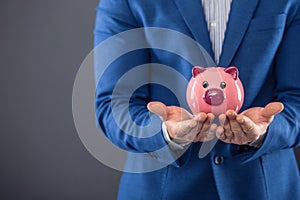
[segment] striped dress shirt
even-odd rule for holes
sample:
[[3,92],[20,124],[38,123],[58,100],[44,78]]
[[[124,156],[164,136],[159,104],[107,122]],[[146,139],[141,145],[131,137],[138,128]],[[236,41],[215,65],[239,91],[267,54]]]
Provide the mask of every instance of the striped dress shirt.
[[220,55],[221,55],[224,38],[228,20],[231,4],[232,0],[202,0],[202,4],[209,32],[212,45],[212,49],[214,53],[214,59],[217,65],[218,64],[219,64]]

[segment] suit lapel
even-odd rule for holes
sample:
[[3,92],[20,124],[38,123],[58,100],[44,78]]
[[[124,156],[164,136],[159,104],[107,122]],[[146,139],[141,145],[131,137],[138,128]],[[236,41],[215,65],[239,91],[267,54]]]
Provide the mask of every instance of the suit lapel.
[[259,0],[251,0],[247,1],[237,0],[233,0],[232,3],[229,19],[226,31],[219,65],[222,66],[229,66],[236,52],[239,47],[248,27],[255,10],[258,4]]
[[195,40],[200,44],[201,44],[211,57],[211,58],[215,57],[213,55],[212,46],[209,35],[207,27],[207,25],[204,13],[201,2],[201,0],[174,0],[174,4],[175,3],[177,8],[181,14],[190,31],[194,37]]

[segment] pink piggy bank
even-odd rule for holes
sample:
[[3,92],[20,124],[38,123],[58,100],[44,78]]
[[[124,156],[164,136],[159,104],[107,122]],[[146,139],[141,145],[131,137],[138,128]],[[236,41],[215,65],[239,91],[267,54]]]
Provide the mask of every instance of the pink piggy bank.
[[234,110],[238,112],[242,106],[244,99],[244,92],[242,84],[238,76],[238,69],[233,66],[227,68],[217,67],[210,67],[206,68],[195,66],[192,70],[192,77],[188,85],[186,95],[187,101],[190,108],[193,114],[197,114],[201,112],[212,113],[218,116],[223,113],[230,109]]

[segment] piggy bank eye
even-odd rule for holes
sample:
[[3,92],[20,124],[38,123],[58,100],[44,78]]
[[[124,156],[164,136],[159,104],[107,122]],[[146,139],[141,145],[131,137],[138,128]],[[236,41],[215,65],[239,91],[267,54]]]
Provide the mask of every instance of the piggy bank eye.
[[203,87],[206,88],[209,86],[208,82],[206,81],[205,80],[202,84]]
[[220,85],[220,86],[223,90],[226,86],[226,83],[225,82],[221,82]]

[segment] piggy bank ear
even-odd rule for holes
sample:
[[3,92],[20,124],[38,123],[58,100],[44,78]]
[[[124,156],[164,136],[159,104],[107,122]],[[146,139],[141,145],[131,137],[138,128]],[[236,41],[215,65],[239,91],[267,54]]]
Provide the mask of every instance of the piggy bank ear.
[[195,66],[194,68],[193,66],[192,73],[194,79],[198,74],[199,74],[205,71],[206,69],[203,67],[199,66]]
[[225,71],[225,72],[229,74],[236,80],[238,77],[238,73],[239,73],[237,68],[235,66],[231,66],[223,70]]

